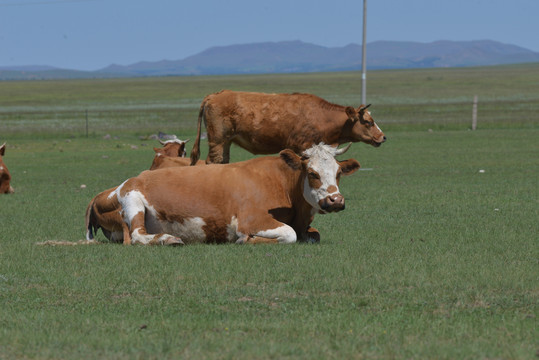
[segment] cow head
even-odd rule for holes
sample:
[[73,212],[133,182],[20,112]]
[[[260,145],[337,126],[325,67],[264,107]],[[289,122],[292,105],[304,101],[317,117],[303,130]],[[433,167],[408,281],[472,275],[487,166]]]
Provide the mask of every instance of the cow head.
[[334,158],[342,154],[348,150],[351,144],[341,149],[340,149],[321,143],[315,145],[303,152],[301,157],[290,150],[285,150],[281,151],[280,156],[285,160],[288,165],[297,170],[302,170],[303,188],[303,197],[317,212],[322,213],[336,212],[345,209],[344,197],[340,193],[338,187],[341,175],[350,175],[359,169],[360,165],[358,161],[354,159],[339,161]]
[[367,109],[371,104],[365,106],[363,105],[356,109],[350,106],[346,107],[345,111],[348,117],[348,121],[352,124],[351,132],[350,136],[353,141],[361,141],[376,147],[380,146],[384,142],[386,141],[386,137],[382,131],[374,121],[370,113]]
[[14,190],[10,185],[11,176],[7,168],[4,163],[2,158],[5,153],[6,145],[5,143],[0,146],[0,194],[8,193],[12,193],[15,191]]
[[169,140],[165,141],[159,140],[163,147],[161,148],[154,148],[157,157],[158,156],[181,157],[186,157],[185,145],[189,140],[184,141],[176,138],[176,139]]

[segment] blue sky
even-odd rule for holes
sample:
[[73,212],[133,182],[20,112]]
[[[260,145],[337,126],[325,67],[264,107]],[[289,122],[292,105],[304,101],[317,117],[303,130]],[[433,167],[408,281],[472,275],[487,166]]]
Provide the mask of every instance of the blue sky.
[[[0,66],[27,65],[47,65],[78,70],[96,70],[114,63],[126,65],[141,61],[178,60],[215,46],[271,41],[297,40],[332,47],[361,42],[363,0],[277,0],[267,1],[243,0],[0,0]],[[539,0],[368,0],[367,43],[382,40],[429,42],[439,40],[467,41],[488,39],[521,46],[539,53]]]

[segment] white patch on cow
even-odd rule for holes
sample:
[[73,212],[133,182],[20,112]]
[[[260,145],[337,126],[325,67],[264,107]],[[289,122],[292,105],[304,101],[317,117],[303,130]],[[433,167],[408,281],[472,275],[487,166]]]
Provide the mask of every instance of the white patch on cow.
[[[318,188],[310,188],[308,177],[306,175],[304,182],[303,194],[306,201],[314,208],[320,210],[319,201],[331,195],[339,194],[339,190],[336,179],[339,166],[335,159],[336,149],[328,145],[320,144],[321,145],[316,145],[305,151],[304,154],[309,157],[308,164],[308,168],[318,173],[322,185]],[[332,186],[336,187],[336,191],[329,193],[327,189]]]
[[2,166],[0,166],[0,171],[3,171],[4,169],[4,167]]
[[122,214],[125,222],[126,222],[130,228],[132,220],[137,214],[141,213],[145,213],[145,218],[156,218],[156,212],[154,208],[148,202],[145,197],[140,191],[134,190],[127,192],[124,196],[120,196],[120,190],[123,185],[123,183],[115,192],[122,207]]
[[[183,222],[172,222],[161,220],[157,220],[154,222],[149,219],[146,220],[147,233],[158,233],[162,232],[168,234],[181,238],[184,243],[189,243],[204,242],[206,239],[206,234],[203,228],[206,224],[202,218],[198,217],[184,219]],[[157,224],[158,228],[155,228]],[[152,223],[149,227],[151,221]]]
[[297,240],[297,235],[293,228],[285,224],[276,228],[257,232],[254,236],[258,236],[273,239],[277,239],[279,243],[289,244],[290,243],[295,243]]
[[164,146],[170,143],[176,143],[180,145],[181,145],[187,142],[189,140],[182,140],[175,138],[176,139],[172,139],[164,141],[162,144]]
[[238,239],[242,234],[238,232],[238,221],[236,217],[234,216],[233,215],[230,224],[227,224],[227,241],[230,242],[236,242]]
[[118,196],[118,200],[121,188],[123,187],[128,180],[126,180],[107,196],[108,199],[112,199],[114,195],[115,196]]
[[378,131],[382,132],[382,131],[376,123],[375,124],[375,125],[378,130]]

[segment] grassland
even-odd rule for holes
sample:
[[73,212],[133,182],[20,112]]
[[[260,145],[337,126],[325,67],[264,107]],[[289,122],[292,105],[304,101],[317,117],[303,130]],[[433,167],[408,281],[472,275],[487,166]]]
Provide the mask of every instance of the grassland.
[[[81,80],[0,82],[0,136],[23,134],[32,129],[41,133],[69,134],[76,136],[86,135],[86,112],[88,112],[89,134],[98,136],[107,133],[142,133],[157,129],[163,131],[189,134],[193,132],[200,102],[205,95],[224,89],[272,92],[309,92],[339,104],[359,106],[361,82],[359,73],[324,73],[312,74],[183,77]],[[461,130],[470,128],[473,96],[479,96],[479,128],[522,127],[537,127],[539,72],[539,64],[524,65],[476,68],[376,71],[368,74],[368,102],[372,103],[372,112],[385,130],[446,129]]]
[[[539,147],[539,65],[506,67],[374,72],[369,75],[369,102],[373,103],[373,114],[390,140],[379,149],[356,143],[344,157],[358,158],[364,170],[342,180],[341,190],[348,202],[345,212],[317,217],[314,224],[323,236],[320,245],[265,246],[205,245],[178,248],[122,246],[110,244],[64,247],[35,245],[46,240],[75,241],[84,237],[83,217],[86,204],[95,194],[149,167],[157,141],[138,138],[159,131],[176,133],[181,137],[193,137],[198,104],[204,95],[222,88],[283,92],[312,92],[338,103],[356,105],[360,87],[359,76],[352,73],[261,76],[201,77],[69,81],[0,82],[0,142],[9,142],[5,161],[11,172],[16,193],[0,199],[0,358],[75,359],[81,358],[140,359],[228,359],[278,358],[351,359],[431,358],[444,359],[531,359],[539,349],[537,325],[539,291],[538,202]],[[471,97],[479,95],[479,131],[468,131],[471,120]],[[252,156],[233,147],[233,162]],[[88,108],[91,124],[89,137],[85,138],[84,117]]]

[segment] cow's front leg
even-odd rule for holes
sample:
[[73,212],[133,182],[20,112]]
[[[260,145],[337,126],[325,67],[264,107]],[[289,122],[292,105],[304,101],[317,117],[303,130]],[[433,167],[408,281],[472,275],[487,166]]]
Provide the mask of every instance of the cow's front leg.
[[248,244],[269,243],[275,244],[280,243],[286,244],[295,243],[297,240],[297,235],[293,228],[288,225],[274,221],[274,223],[280,225],[270,229],[259,231],[246,237],[244,242]]
[[304,233],[303,241],[305,241],[309,243],[319,243],[320,241],[320,234],[317,229],[316,229],[312,227],[308,227],[308,228],[305,234]]

